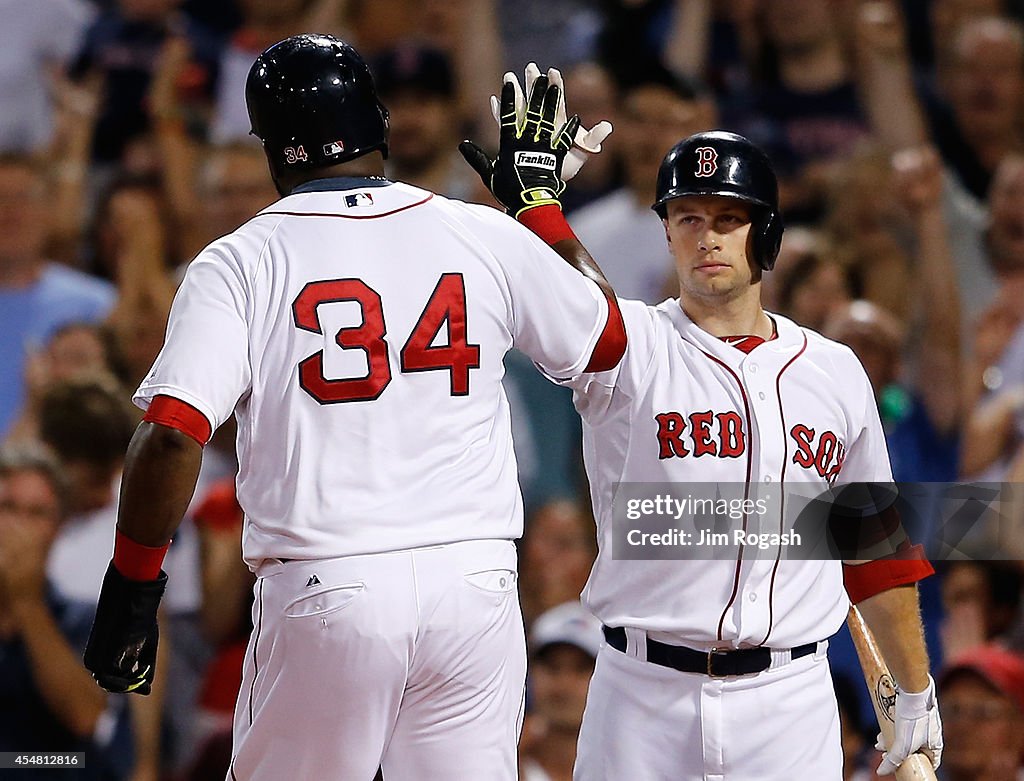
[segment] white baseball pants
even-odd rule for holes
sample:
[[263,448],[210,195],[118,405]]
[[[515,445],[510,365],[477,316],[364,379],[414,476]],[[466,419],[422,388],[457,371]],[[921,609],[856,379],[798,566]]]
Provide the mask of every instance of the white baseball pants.
[[510,541],[484,540],[389,553],[307,561],[269,562],[260,568],[254,589],[253,624],[234,721],[233,761],[227,779],[235,781],[327,780],[370,781],[381,764],[387,781],[470,781],[515,779],[517,742],[521,725],[526,666],[525,640],[516,582],[516,550]]
[[684,673],[639,659],[605,645],[601,647],[588,695],[578,746],[573,781],[792,781],[796,779],[842,781],[842,758],[838,711],[826,655],[827,643],[820,643],[818,652],[756,674],[717,680],[701,674]]

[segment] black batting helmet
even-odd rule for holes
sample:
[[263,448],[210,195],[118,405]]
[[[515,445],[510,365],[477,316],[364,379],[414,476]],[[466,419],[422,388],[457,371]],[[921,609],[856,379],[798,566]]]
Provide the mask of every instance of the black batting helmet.
[[334,165],[378,149],[387,157],[389,124],[387,110],[379,100],[369,68],[358,52],[350,45],[329,35],[304,34],[290,37],[271,46],[258,57],[251,68],[246,83],[246,100],[253,134],[260,138],[273,164],[285,170],[299,170]]
[[664,158],[658,171],[655,202],[652,207],[664,220],[668,201],[678,197],[696,195],[714,195],[736,198],[754,206],[752,226],[754,258],[761,268],[769,271],[774,265],[780,248],[784,226],[778,207],[778,186],[776,176],[767,155],[747,139],[739,135],[723,131],[710,131],[693,135],[677,143]]

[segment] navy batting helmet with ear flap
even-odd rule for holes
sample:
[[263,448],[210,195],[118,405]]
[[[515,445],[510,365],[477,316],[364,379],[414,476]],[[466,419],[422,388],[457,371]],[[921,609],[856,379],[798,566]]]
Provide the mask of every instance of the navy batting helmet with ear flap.
[[666,205],[669,200],[683,196],[712,195],[736,198],[753,205],[752,230],[754,259],[765,271],[773,268],[780,248],[784,227],[778,208],[778,184],[772,165],[764,152],[744,137],[726,131],[712,131],[695,134],[677,143],[664,158],[658,171],[655,202],[652,207],[664,220],[667,213]]
[[291,37],[271,46],[258,57],[248,73],[245,94],[253,134],[260,138],[273,164],[284,169],[299,170],[334,165],[379,149],[387,158],[389,122],[387,109],[380,103],[368,65],[352,46],[329,35],[304,34]]

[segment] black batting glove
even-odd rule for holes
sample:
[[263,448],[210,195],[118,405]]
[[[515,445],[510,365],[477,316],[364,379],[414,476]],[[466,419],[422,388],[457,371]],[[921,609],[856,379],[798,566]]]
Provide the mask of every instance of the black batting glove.
[[157,611],[167,583],[167,575],[162,570],[157,579],[150,581],[133,581],[122,576],[111,562],[105,574],[93,625],[84,655],[85,665],[100,686],[110,692],[148,695],[151,691],[155,672],[158,638]]
[[500,104],[501,118],[498,156],[493,160],[473,142],[463,141],[459,146],[460,153],[474,169],[497,200],[516,218],[529,209],[547,205],[561,206],[559,196],[566,186],[561,176],[563,162],[572,145],[574,136],[580,124],[579,117],[574,115],[556,133],[555,118],[560,96],[559,87],[549,84],[547,76],[542,75],[537,78],[530,95],[527,111],[522,127],[518,126],[515,105],[515,86],[510,80],[503,84]]

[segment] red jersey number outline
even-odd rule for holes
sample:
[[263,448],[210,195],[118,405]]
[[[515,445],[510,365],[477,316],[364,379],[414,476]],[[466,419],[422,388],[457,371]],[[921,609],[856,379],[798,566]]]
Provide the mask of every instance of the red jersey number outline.
[[[359,278],[346,278],[308,282],[296,298],[292,306],[295,325],[300,329],[323,335],[318,312],[320,304],[348,301],[359,302],[363,320],[360,325],[341,328],[334,337],[340,349],[361,349],[367,354],[368,372],[362,377],[331,379],[324,376],[323,367],[324,350],[320,350],[302,360],[297,367],[300,387],[320,404],[371,401],[379,397],[392,380],[383,305],[379,294]],[[442,370],[450,371],[450,393],[454,396],[469,395],[469,369],[479,367],[479,345],[468,343],[466,332],[466,304],[464,280],[460,273],[446,273],[441,276],[400,354],[402,373]],[[448,345],[431,345],[446,322],[448,326]]]

